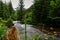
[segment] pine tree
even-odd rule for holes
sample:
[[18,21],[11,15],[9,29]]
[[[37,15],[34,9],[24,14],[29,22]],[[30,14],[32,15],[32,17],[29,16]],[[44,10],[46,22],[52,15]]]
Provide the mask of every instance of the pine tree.
[[[33,15],[32,20],[33,24],[37,24],[40,19],[39,17],[40,15],[40,2],[35,0],[34,6],[33,10],[34,8],[33,13]],[[39,19],[39,20],[38,21],[38,19]]]
[[0,17],[4,18],[3,17],[3,4],[2,0],[0,0]]
[[6,3],[6,0],[3,6],[3,18],[6,19],[8,18],[8,8],[7,10],[8,7]]
[[50,1],[51,0],[35,0],[34,9],[33,13],[34,17],[33,18],[33,22],[37,24],[41,23],[45,23],[48,15],[49,13]]
[[8,5],[8,14],[10,18],[11,16],[12,15],[14,11],[12,5],[11,0],[10,1]]
[[19,7],[20,9],[18,11],[19,16],[18,19],[19,20],[21,21],[23,17],[23,0],[19,0]]

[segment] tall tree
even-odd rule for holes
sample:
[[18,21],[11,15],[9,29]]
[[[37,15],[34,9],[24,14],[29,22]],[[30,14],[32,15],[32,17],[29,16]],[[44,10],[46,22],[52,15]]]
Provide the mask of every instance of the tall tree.
[[21,21],[23,17],[23,0],[19,0],[19,7],[20,9],[18,11],[19,16],[18,20],[20,20]]
[[[21,22],[24,14],[23,11],[23,0],[19,0],[20,2],[20,11],[19,15],[19,19]],[[27,40],[27,36],[26,25],[26,17],[24,21],[25,23],[25,40]]]
[[50,7],[51,10],[49,11],[51,12],[50,15],[52,18],[57,17],[59,17],[60,15],[59,16],[60,12],[59,14],[60,10],[59,12],[60,6],[60,0],[51,0],[50,5],[51,9]]
[[8,8],[7,10],[8,6],[6,3],[6,0],[5,1],[5,2],[3,6],[3,18],[6,19],[8,18]]
[[4,18],[3,17],[3,4],[2,0],[0,0],[0,17]]
[[10,1],[8,5],[8,10],[9,8],[8,13],[9,17],[11,17],[12,13],[13,15],[14,10],[12,6],[12,4],[11,0]]
[[33,18],[33,22],[38,24],[39,23],[45,23],[46,20],[49,13],[50,1],[51,0],[35,0],[34,9],[33,13],[34,17]]

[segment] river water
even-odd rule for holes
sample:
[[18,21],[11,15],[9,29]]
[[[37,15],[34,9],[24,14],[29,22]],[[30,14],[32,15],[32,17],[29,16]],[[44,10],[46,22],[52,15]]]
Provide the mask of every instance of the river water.
[[[28,40],[31,40],[32,36],[34,36],[37,35],[35,36],[41,35],[45,34],[44,33],[38,29],[33,27],[33,25],[26,24],[26,29]],[[24,33],[25,29],[25,24],[21,24],[20,21],[13,21],[14,26],[16,27],[19,33],[20,39],[23,40],[24,39],[25,31]],[[60,40],[60,38],[56,37],[55,40]]]
[[[32,36],[36,35],[36,36],[40,34],[44,34],[39,30],[38,29],[31,27],[34,25],[30,25],[26,24],[26,28],[27,36],[30,40],[32,37]],[[19,34],[21,38],[25,36],[24,35],[25,24],[20,24],[20,22],[18,21],[13,21],[14,24],[17,29],[18,29],[19,33]]]

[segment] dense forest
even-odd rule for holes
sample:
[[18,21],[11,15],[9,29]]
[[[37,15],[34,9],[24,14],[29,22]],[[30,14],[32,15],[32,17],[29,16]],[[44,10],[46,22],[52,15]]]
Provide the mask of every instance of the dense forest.
[[[60,28],[60,0],[35,0],[34,3],[30,8],[26,9],[24,8],[23,1],[22,0],[20,0],[19,4],[18,4],[19,5],[18,8],[16,8],[16,10],[13,9],[12,2],[11,1],[8,4],[6,2],[4,3],[2,2],[2,0],[0,0],[0,23],[1,23],[0,26],[4,25],[4,26],[9,26],[10,24],[8,21],[9,19],[12,19],[12,21],[17,21],[18,20],[18,21],[21,21],[22,24],[26,23],[26,24],[30,24],[36,26],[36,27],[41,26],[41,25],[45,27],[47,26],[48,28],[53,27],[53,28]],[[5,28],[6,31],[7,27]],[[3,30],[3,29],[0,29]],[[20,5],[20,4],[22,4]],[[1,25],[1,24],[3,24]],[[8,24],[6,25],[6,24]],[[8,22],[8,23],[7,23]],[[3,33],[3,32],[2,32]],[[1,34],[0,34],[1,35]]]
[[[33,5],[30,8],[26,10],[26,9],[23,8],[21,9],[23,11],[23,13],[21,13],[20,9],[17,8],[16,10],[13,9],[11,1],[8,4],[4,3],[2,1],[0,1],[0,17],[1,19],[6,20],[10,18],[14,20],[19,20],[20,19],[23,22],[26,16],[27,23],[29,23],[29,24],[35,24],[36,25],[40,24],[41,22],[42,24],[49,25],[49,26],[54,26],[54,27],[57,26],[57,27],[60,26],[59,23],[60,23],[60,11],[59,11],[60,9],[59,8],[60,8],[60,1],[59,0],[49,0],[48,1],[46,0],[45,1],[43,0],[41,1],[41,0],[38,0],[38,1],[36,0],[33,6]],[[22,15],[23,17],[22,18],[19,18]],[[24,5],[22,4],[22,8]],[[20,7],[20,6],[19,7]],[[23,10],[22,9],[23,9]]]

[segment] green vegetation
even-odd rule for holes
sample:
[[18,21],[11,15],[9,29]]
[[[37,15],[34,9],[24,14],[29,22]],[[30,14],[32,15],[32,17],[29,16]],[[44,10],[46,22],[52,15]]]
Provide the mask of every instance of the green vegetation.
[[[11,26],[12,23],[11,24],[9,20],[12,19],[13,21],[18,20],[21,21],[21,23],[25,23],[25,25],[27,24],[31,24],[37,26],[38,25],[38,26],[45,25],[44,27],[46,26],[48,26],[48,27],[54,27],[55,28],[55,27],[60,27],[60,0],[35,0],[34,4],[29,9],[24,9],[23,7],[25,6],[23,5],[23,0],[18,1],[20,2],[18,8],[15,11],[12,6],[11,0],[10,0],[10,2],[7,4],[6,2],[4,3],[2,2],[2,0],[0,1],[0,40],[1,40],[3,34],[3,36],[6,35],[4,33],[6,33],[6,30],[7,30],[7,26]],[[37,37],[34,36],[34,37],[32,37],[32,40],[40,40],[40,39],[37,39]],[[55,40],[53,38],[50,37],[50,38],[48,38],[48,40]],[[25,26],[25,38],[27,35],[26,35],[26,26]],[[20,4],[22,4],[20,5]],[[6,22],[8,22],[6,23]],[[3,32],[5,32],[3,33]],[[39,38],[41,38],[39,37]]]
[[5,22],[4,20],[0,19],[0,40],[4,40],[6,36],[6,32],[8,28],[7,27],[5,24],[6,20]]
[[0,40],[4,39],[6,35],[7,27],[4,25],[0,25]]
[[40,36],[34,36],[33,35],[32,40],[55,40],[54,36],[51,36],[47,35],[44,39],[43,35],[38,35]]

